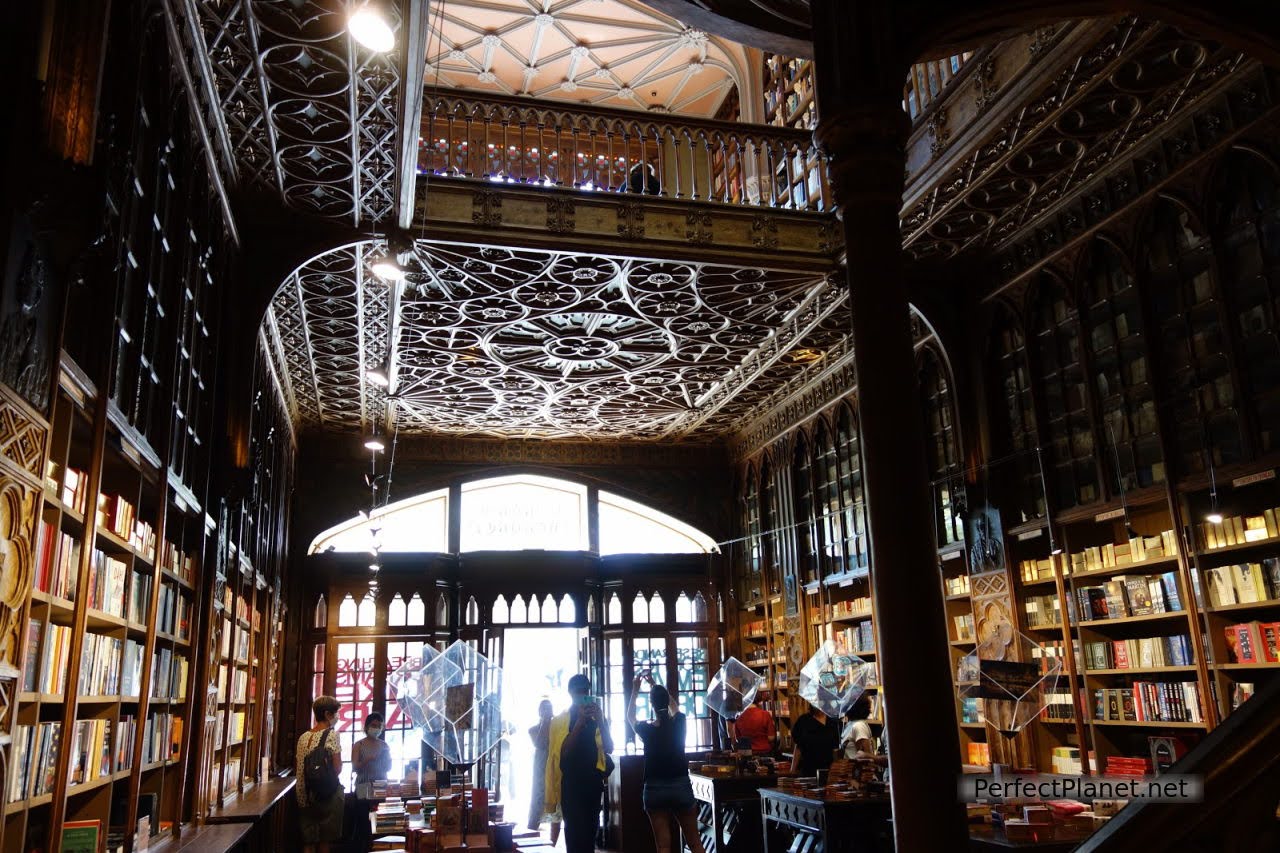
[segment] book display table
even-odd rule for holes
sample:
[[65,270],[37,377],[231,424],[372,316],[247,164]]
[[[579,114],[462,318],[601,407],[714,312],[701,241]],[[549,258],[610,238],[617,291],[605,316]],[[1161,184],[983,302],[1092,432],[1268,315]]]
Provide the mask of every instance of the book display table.
[[707,853],[760,853],[764,847],[761,831],[759,790],[776,784],[777,776],[736,774],[728,776],[706,775],[695,772],[690,774],[694,795],[699,804],[698,815],[700,833]]
[[777,789],[766,788],[759,791],[764,842],[764,853],[883,853],[892,849],[892,837],[888,831],[891,809],[888,797],[830,800],[816,799]]

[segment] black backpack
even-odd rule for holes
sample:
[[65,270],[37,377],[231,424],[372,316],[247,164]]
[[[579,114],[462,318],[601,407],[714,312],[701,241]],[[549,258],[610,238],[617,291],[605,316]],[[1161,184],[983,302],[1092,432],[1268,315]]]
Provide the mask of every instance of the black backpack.
[[309,800],[315,802],[327,800],[341,788],[338,772],[333,767],[331,754],[325,746],[328,732],[324,732],[318,745],[306,754],[303,761],[303,776]]

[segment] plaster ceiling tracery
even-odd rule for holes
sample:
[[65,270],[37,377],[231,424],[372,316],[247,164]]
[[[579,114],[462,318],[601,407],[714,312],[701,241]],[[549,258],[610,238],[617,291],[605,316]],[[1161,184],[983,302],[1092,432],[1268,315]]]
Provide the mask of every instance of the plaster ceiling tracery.
[[432,7],[427,57],[426,85],[633,109],[649,109],[695,116],[713,116],[730,87],[742,78],[746,64],[744,48],[682,24],[632,0],[450,0]]
[[[390,402],[396,425],[406,431],[506,437],[709,440],[729,433],[755,401],[845,339],[828,320],[845,302],[838,283],[811,273],[419,242],[415,249],[414,271],[397,295],[366,269],[376,250],[364,243],[327,253],[294,273],[275,297],[267,317],[268,341],[296,418],[305,426],[352,432],[380,422]],[[367,381],[364,368],[381,364],[393,334],[392,397]]]

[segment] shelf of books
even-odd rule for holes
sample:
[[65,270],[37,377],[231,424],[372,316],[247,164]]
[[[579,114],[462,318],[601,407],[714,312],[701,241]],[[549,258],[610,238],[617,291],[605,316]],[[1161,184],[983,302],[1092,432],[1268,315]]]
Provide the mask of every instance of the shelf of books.
[[110,404],[98,400],[92,386],[67,365],[52,410],[52,434],[34,562],[33,589],[27,609],[14,753],[29,757],[15,766],[5,795],[5,851],[58,848],[65,831],[98,838],[102,849],[116,850],[141,819],[148,835],[181,819],[182,776],[172,770],[183,761],[180,734],[186,717],[194,586],[198,547],[188,557],[182,540],[171,542],[172,531],[181,527],[168,507],[171,491],[159,459],[144,439],[109,415]]
[[1058,564],[1064,577],[1070,627],[1063,637],[1074,644],[1079,680],[1079,706],[1089,724],[1090,768],[1105,773],[1127,761],[1150,761],[1152,737],[1162,730],[1185,734],[1206,731],[1211,724],[1203,699],[1207,690],[1200,629],[1168,501],[1162,498],[1144,506],[1112,509],[1063,525],[1064,557]]
[[740,615],[741,647],[743,651],[743,662],[764,678],[755,703],[773,714],[778,726],[780,743],[789,749],[789,735],[795,684],[787,656],[788,645],[781,596],[775,595],[767,598],[757,597],[746,601]]
[[1280,502],[1277,498],[1275,469],[1236,479],[1229,487],[1219,488],[1217,501],[1210,490],[1189,493],[1185,498],[1188,518],[1196,545],[1194,578],[1197,585],[1197,603],[1204,615],[1205,640],[1210,662],[1210,688],[1220,717],[1226,717],[1254,693],[1255,686],[1280,673]]
[[[765,122],[772,125],[812,131],[818,122],[813,61],[766,54],[764,65]],[[796,149],[776,158],[770,165],[773,171],[774,188],[778,205],[806,209],[815,204],[821,210],[821,200],[827,195],[822,191],[827,172],[814,147],[807,146],[803,149]]]
[[827,639],[832,641],[837,652],[857,657],[872,666],[867,682],[871,709],[869,721],[874,728],[883,725],[883,694],[880,688],[880,673],[876,650],[875,618],[869,570],[861,568],[828,576],[824,579],[811,581],[805,588],[809,609],[809,652],[815,652]]
[[265,703],[260,701],[260,687],[264,681],[264,662],[269,662],[267,651],[268,626],[275,623],[269,616],[272,590],[250,560],[234,543],[228,542],[221,565],[223,570],[214,577],[213,626],[211,664],[216,685],[216,695],[209,723],[213,731],[212,753],[203,787],[207,808],[218,808],[251,789],[262,778],[264,752],[262,729]]

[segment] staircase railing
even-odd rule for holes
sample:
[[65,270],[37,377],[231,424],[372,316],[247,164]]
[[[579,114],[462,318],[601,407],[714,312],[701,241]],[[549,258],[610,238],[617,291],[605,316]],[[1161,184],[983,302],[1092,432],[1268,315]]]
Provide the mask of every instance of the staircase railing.
[[489,181],[573,187],[584,191],[628,192],[713,203],[829,213],[834,208],[825,155],[815,146],[811,132],[770,126],[692,119],[670,115],[492,97],[456,92],[426,94],[419,152],[419,172]]

